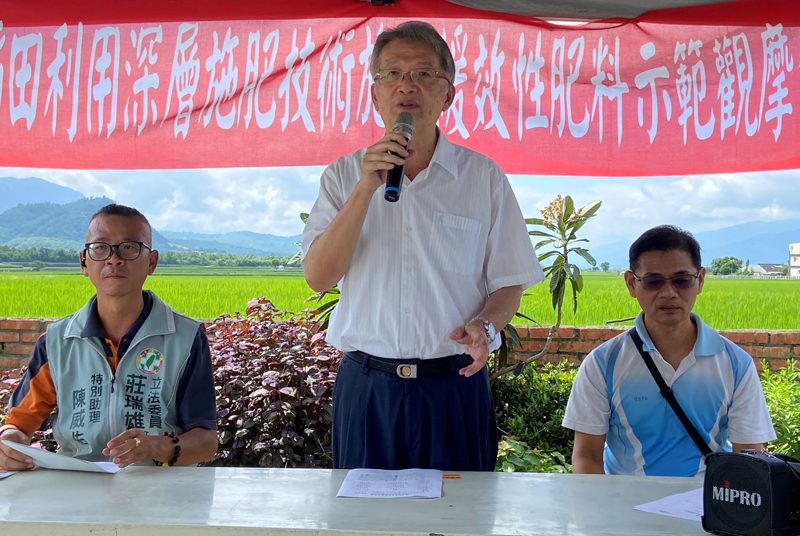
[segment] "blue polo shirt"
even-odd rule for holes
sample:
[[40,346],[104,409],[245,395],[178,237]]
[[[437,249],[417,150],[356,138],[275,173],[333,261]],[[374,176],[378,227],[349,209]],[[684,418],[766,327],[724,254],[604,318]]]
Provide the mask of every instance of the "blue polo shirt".
[[[604,466],[606,474],[629,474],[669,476],[692,476],[702,473],[705,468],[701,453],[663,396],[628,333],[624,333],[600,345],[584,359],[575,380],[562,424],[568,428],[588,434],[605,435]],[[654,362],[682,408],[713,452],[730,451],[732,443],[747,444],[768,442],[776,438],[756,369],[752,359],[746,352],[703,323],[694,312],[690,317],[699,329],[693,351],[682,360],[677,370],[665,361],[653,344],[644,326],[644,316],[641,312],[634,324]]]

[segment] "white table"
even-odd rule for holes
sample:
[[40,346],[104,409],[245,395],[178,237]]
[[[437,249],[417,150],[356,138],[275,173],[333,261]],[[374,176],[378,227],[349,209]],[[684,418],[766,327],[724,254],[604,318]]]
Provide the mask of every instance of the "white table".
[[40,470],[17,474],[0,482],[0,535],[49,536],[187,536],[191,535],[280,536],[351,534],[385,536],[476,535],[553,536],[574,535],[641,536],[705,534],[699,523],[632,510],[632,506],[703,486],[701,479],[582,475],[463,473],[461,479],[445,481],[441,500],[339,499],[335,497],[346,471],[291,469],[132,467],[116,475]]

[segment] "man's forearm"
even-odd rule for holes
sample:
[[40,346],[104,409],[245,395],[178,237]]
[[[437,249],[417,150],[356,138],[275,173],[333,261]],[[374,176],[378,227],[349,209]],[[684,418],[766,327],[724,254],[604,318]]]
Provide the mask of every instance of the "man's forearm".
[[327,290],[335,285],[343,276],[350,264],[354,252],[366,217],[370,202],[375,191],[364,185],[360,182],[337,215],[333,219],[328,227],[320,236],[315,239],[306,255],[304,262],[304,270],[307,283],[314,290],[318,292]]
[[514,286],[510,287],[504,287],[497,290],[490,295],[479,315],[490,321],[498,332],[504,328],[513,318],[519,308],[522,292],[521,286]]
[[572,469],[574,474],[604,474],[604,468],[602,459],[596,459],[588,457],[576,456],[573,455],[572,462]]
[[195,428],[179,436],[179,443],[173,443],[171,438],[165,437],[152,438],[158,441],[157,450],[154,454],[155,459],[160,462],[165,463],[172,459],[176,444],[182,448],[176,465],[182,466],[211,461],[216,452],[218,444],[217,434],[216,430],[209,430],[201,428]]
[[5,424],[1,426],[0,427],[0,436],[7,430],[14,430],[19,431],[26,435],[29,439],[30,440],[31,439],[33,434],[32,433],[28,433],[16,426],[12,424]]
[[575,435],[572,455],[573,473],[578,474],[604,474],[603,454],[605,443],[605,434],[600,435],[590,434],[575,431]]

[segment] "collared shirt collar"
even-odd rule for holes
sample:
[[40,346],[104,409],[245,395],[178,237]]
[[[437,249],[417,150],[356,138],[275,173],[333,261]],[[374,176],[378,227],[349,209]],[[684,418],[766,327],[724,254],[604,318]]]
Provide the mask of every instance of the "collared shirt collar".
[[455,156],[455,150],[453,146],[437,126],[437,131],[438,139],[436,147],[431,159],[431,164],[436,163],[452,175],[454,179],[459,180],[458,168]]
[[[81,338],[87,338],[96,337],[104,341],[107,335],[100,322],[97,305],[97,298],[96,295],[90,300],[90,311],[86,323],[81,332]],[[127,332],[125,336],[129,341],[137,334],[148,317],[152,309],[153,304],[153,300],[152,296],[149,292],[143,291],[144,306],[139,316]]]
[[[691,312],[690,317],[697,327],[697,339],[694,346],[694,352],[695,356],[712,356],[725,350],[724,342],[720,334],[715,330],[706,325],[696,313]],[[640,312],[634,321],[634,325],[642,340],[645,351],[655,351],[656,348],[647,332],[644,321],[644,312]]]

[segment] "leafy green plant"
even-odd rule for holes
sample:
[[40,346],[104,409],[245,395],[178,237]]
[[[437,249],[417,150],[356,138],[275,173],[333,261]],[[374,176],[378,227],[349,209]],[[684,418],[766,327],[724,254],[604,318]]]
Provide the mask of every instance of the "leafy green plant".
[[498,457],[494,471],[511,472],[558,473],[568,473],[572,471],[572,466],[566,462],[565,456],[558,452],[549,453],[530,448],[525,442],[513,439],[508,439],[500,442],[498,446]]
[[[330,316],[339,301],[338,297],[330,300],[324,303],[313,310],[313,316],[316,323],[314,330],[317,331],[326,330],[328,327]],[[339,287],[335,286],[326,291],[317,292],[305,300],[305,302],[315,302],[319,303],[325,298],[332,295],[336,296],[340,295]]]
[[291,316],[277,309],[263,297],[249,301],[245,317],[225,315],[216,319],[208,329],[217,395],[219,441],[220,447],[210,465],[221,466],[303,467],[330,467],[331,401],[333,385],[340,355],[338,351],[324,342],[324,333],[312,333],[314,321],[310,310]]
[[[325,302],[314,310],[312,314],[316,324],[314,328],[315,331],[321,331],[327,329],[331,313],[338,303],[339,299],[338,297]],[[305,299],[305,302],[315,302],[320,303],[325,298],[332,295],[340,295],[339,287],[335,286],[324,291],[314,293],[313,295]],[[300,250],[292,256],[288,262],[289,266],[300,262],[301,254]],[[300,219],[304,224],[308,221],[309,213],[300,213]],[[298,241],[294,244],[300,248],[303,243]]]
[[[300,262],[301,258],[301,251],[298,251],[287,261],[287,265],[294,265]],[[309,216],[309,213],[300,213],[300,218],[304,225],[306,223]],[[295,246],[302,247],[302,241],[295,242]]]
[[[556,312],[556,320],[551,328],[542,351],[513,365],[505,365],[506,361],[499,359],[497,369],[492,371],[490,377],[494,379],[513,371],[517,375],[521,373],[525,365],[534,361],[547,354],[553,337],[561,324],[563,303],[568,281],[571,287],[573,313],[577,311],[578,303],[578,295],[583,289],[583,277],[579,267],[571,261],[570,254],[578,255],[594,267],[597,263],[587,249],[576,245],[590,240],[577,237],[577,233],[589,219],[595,216],[601,205],[601,201],[596,200],[576,209],[572,197],[558,195],[548,206],[541,210],[542,218],[525,218],[525,224],[544,227],[545,231],[537,229],[529,231],[529,235],[544,238],[534,246],[535,251],[544,251],[537,256],[540,263],[552,258],[551,264],[544,268],[545,280],[549,279],[549,288],[552,298],[552,305]],[[512,342],[518,343],[518,336],[516,341],[511,337]]]
[[762,386],[777,437],[776,441],[770,445],[778,452],[788,454],[796,458],[800,458],[800,371],[796,366],[796,361],[790,360],[787,367],[777,372],[771,372],[767,363],[763,363],[761,378]]
[[514,437],[542,451],[571,453],[573,444],[573,432],[561,426],[567,402],[577,370],[566,359],[557,364],[548,363],[538,369],[527,366],[519,376],[508,375],[493,382],[491,386],[495,403],[498,429],[502,437]]
[[[494,379],[493,371],[508,363],[508,354],[514,347],[521,348],[522,344],[518,333],[514,325],[509,323],[500,331],[501,343],[499,347],[489,359],[489,364],[490,378]],[[534,319],[518,311],[511,320],[518,318],[533,324],[539,325]],[[529,295],[523,293],[523,297]]]
[[560,195],[542,211],[543,218],[530,218],[525,220],[527,224],[543,226],[549,231],[532,230],[528,234],[545,238],[534,246],[536,251],[546,247],[554,248],[537,256],[540,262],[555,256],[550,266],[545,269],[545,276],[550,278],[550,291],[553,296],[553,309],[559,309],[564,296],[567,281],[569,281],[572,291],[573,312],[577,310],[578,302],[578,293],[583,289],[583,277],[578,266],[570,262],[569,253],[578,254],[591,265],[595,266],[596,262],[587,249],[574,244],[590,241],[584,238],[577,238],[576,234],[590,218],[594,217],[601,205],[601,200],[592,201],[583,207],[575,209],[573,199],[568,195],[562,200]]

